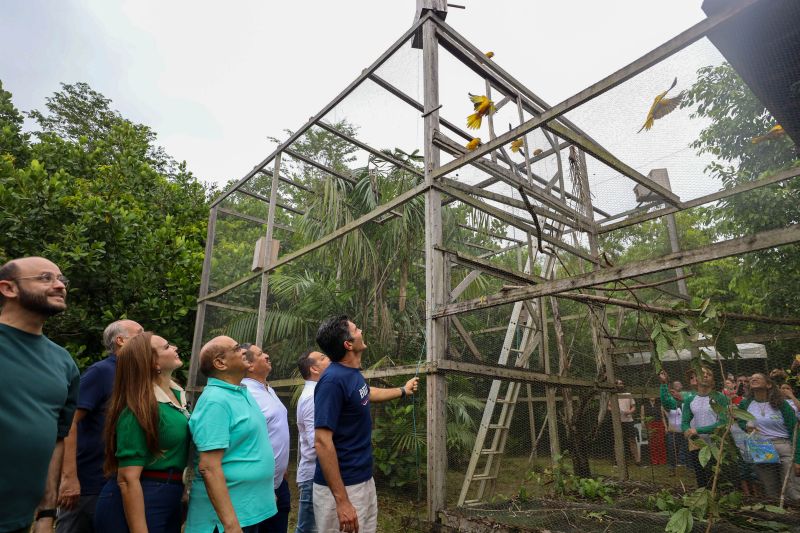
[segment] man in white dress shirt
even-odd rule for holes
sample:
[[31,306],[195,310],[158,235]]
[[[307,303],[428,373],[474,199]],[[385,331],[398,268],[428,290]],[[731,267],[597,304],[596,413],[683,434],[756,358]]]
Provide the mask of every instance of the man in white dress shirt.
[[288,528],[288,517],[290,509],[290,493],[286,474],[288,465],[290,441],[288,422],[288,411],[268,383],[267,378],[271,372],[272,367],[269,355],[259,347],[251,344],[241,344],[246,350],[246,358],[251,363],[251,367],[246,377],[242,381],[259,406],[266,419],[269,438],[273,448],[275,461],[274,482],[277,510],[277,514],[260,524],[259,533],[286,533]]
[[295,533],[317,533],[315,521],[313,503],[313,481],[317,457],[315,447],[314,414],[314,393],[315,387],[321,375],[330,363],[330,359],[321,352],[309,350],[302,354],[298,361],[298,369],[305,382],[304,387],[297,404],[297,422],[299,438],[298,443],[298,465],[296,477],[299,494],[298,515]]

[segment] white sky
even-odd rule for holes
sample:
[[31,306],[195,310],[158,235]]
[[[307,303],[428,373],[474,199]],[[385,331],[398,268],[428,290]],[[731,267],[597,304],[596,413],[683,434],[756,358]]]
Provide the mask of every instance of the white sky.
[[[231,178],[239,178],[274,149],[267,136],[285,137],[283,129],[296,129],[334,97],[412,24],[415,0],[279,1],[199,1],[3,0],[0,22],[0,77],[20,110],[43,109],[44,99],[59,88],[59,83],[84,81],[109,98],[124,116],[154,128],[159,141],[174,158],[185,161],[200,179],[221,183]],[[495,51],[497,62],[553,105],[627,64],[703,18],[699,0],[676,0],[668,4],[637,0],[587,1],[453,0],[467,6],[467,10],[451,9],[446,21],[481,49]],[[633,112],[638,127],[654,95],[670,83],[672,72],[659,76]],[[650,163],[648,154],[632,155],[638,164]],[[591,123],[580,123],[594,136]],[[464,119],[452,110],[453,121]]]

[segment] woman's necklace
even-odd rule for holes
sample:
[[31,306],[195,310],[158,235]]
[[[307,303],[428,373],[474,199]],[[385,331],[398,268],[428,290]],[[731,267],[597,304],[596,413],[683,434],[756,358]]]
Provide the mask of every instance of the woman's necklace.
[[765,418],[765,414],[767,402],[756,402],[758,405],[762,419],[764,416]]

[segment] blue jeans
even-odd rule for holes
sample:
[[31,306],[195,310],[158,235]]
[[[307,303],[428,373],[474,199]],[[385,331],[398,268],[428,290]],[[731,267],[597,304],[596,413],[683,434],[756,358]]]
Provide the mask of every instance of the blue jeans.
[[297,517],[297,525],[295,533],[317,533],[317,531],[314,514],[313,499],[313,479],[298,483],[299,499]]
[[[166,483],[158,480],[148,479],[140,479],[143,493],[146,521],[149,533],[180,533],[182,521],[181,499],[183,492],[183,485],[179,483]],[[115,478],[106,483],[98,497],[94,520],[95,531],[102,532],[127,533],[129,529],[125,516],[120,489]]]
[[666,435],[667,457],[667,462],[669,466],[673,468],[678,465],[687,465],[687,444],[685,436],[682,433],[667,431]]
[[283,479],[280,485],[275,491],[277,509],[277,513],[259,524],[258,533],[287,533],[288,525],[288,517],[290,509],[290,504],[291,496],[287,480]]

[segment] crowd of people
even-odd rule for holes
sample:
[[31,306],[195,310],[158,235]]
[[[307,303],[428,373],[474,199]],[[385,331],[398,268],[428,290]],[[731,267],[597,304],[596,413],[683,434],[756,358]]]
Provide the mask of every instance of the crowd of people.
[[[258,346],[221,335],[210,340],[199,351],[199,370],[208,380],[195,406],[188,406],[186,392],[173,377],[183,364],[175,344],[131,320],[117,320],[106,327],[102,338],[109,355],[80,373],[69,353],[42,334],[46,319],[66,310],[69,281],[54,262],[36,256],[7,261],[0,269],[0,448],[4,460],[0,468],[0,533],[53,532],[174,533],[238,533],[287,532],[291,498],[288,477],[290,434],[288,411],[268,381],[272,368],[269,354]],[[377,498],[373,478],[370,403],[404,399],[418,391],[416,376],[397,388],[369,387],[360,372],[361,358],[367,347],[361,330],[345,314],[328,318],[319,327],[316,340],[320,350],[307,350],[298,359],[298,369],[305,382],[297,407],[298,459],[296,480],[299,497],[296,532],[375,532],[377,528]]]
[[[728,450],[733,451],[722,461],[720,479],[746,495],[776,499],[783,493],[787,501],[800,501],[800,436],[797,431],[800,418],[800,405],[786,371],[776,369],[767,374],[758,372],[751,375],[726,375],[722,389],[717,389],[713,369],[703,365],[698,372],[691,368],[686,374],[688,389],[679,381],[671,381],[666,371],[659,372],[660,397],[645,399],[640,411],[640,419],[647,429],[647,444],[652,465],[668,464],[670,475],[676,475],[676,467],[684,466],[692,470],[698,487],[710,487],[716,462],[714,453],[705,465],[699,458],[703,446],[720,446],[711,436],[729,425],[730,404],[750,415],[736,417],[730,424]],[[634,427],[634,416],[638,410],[632,394],[624,393],[617,396],[624,438],[631,448],[631,454],[637,464],[641,462]],[[622,389],[622,380],[616,383]]]

